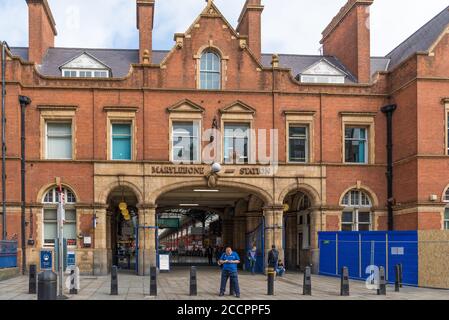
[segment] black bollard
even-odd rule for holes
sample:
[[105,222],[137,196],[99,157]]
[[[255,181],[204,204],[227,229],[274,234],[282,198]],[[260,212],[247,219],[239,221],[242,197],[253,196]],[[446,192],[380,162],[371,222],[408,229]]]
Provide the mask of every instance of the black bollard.
[[197,296],[197,270],[195,266],[192,266],[190,272],[190,296]]
[[71,280],[70,285],[70,289],[69,293],[72,294],[78,294],[78,291],[75,284],[75,269],[72,269],[70,274]]
[[111,272],[111,291],[110,295],[118,295],[118,281],[117,266],[113,266]]
[[395,264],[395,292],[400,292],[400,267],[398,263],[396,266]]
[[385,270],[383,266],[381,266],[380,268],[379,266],[378,284],[379,288],[377,290],[377,295],[386,295],[386,285]]
[[37,269],[36,265],[30,265],[29,268],[29,294],[36,294],[36,287],[37,281],[36,277]]
[[267,295],[274,295],[274,280],[275,272],[273,268],[268,268],[267,277]]
[[57,275],[53,272],[49,270],[45,270],[47,271],[41,272],[38,276],[38,281],[37,300],[57,300]]
[[347,266],[342,268],[341,277],[341,288],[340,295],[343,296],[348,296],[350,295],[349,288],[349,274]]
[[157,271],[156,267],[150,267],[150,296],[157,296]]
[[401,289],[403,285],[403,268],[402,264],[399,264],[399,285]]
[[303,286],[303,295],[312,295],[311,275],[311,269],[309,266],[305,268]]

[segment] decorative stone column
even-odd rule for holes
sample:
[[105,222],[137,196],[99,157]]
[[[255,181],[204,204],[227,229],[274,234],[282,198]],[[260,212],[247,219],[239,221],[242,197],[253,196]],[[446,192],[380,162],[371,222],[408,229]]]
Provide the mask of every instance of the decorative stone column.
[[94,235],[94,244],[93,267],[93,275],[105,275],[109,274],[111,267],[111,260],[108,256],[107,241],[107,210],[106,206],[95,208],[94,213],[96,217],[96,223]]
[[310,214],[311,221],[310,222],[311,231],[310,232],[310,262],[312,265],[312,271],[315,275],[319,273],[319,255],[318,236],[318,232],[323,231],[322,229],[320,216],[321,214],[320,210],[314,209]]
[[138,206],[139,212],[139,222],[138,235],[139,239],[138,254],[138,272],[141,276],[150,274],[150,267],[156,266],[156,239],[157,235],[156,228],[156,206],[152,204],[143,204]]
[[284,260],[283,239],[282,229],[283,227],[283,205],[275,205],[273,206],[268,206],[263,208],[263,212],[265,219],[265,237],[264,241],[265,245],[265,265],[267,264],[268,258],[268,253],[271,249],[272,245],[274,244],[279,252],[279,259]]

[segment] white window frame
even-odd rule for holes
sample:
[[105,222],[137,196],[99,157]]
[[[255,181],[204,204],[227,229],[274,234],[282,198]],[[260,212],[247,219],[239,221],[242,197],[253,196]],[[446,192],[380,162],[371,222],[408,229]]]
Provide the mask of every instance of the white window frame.
[[[63,68],[61,69],[62,77],[73,78],[108,78],[110,77],[110,73],[108,69],[75,69]],[[91,72],[91,77],[81,77],[80,74],[82,72]],[[104,77],[102,76],[95,77],[95,72],[106,72],[106,74]],[[75,76],[69,75],[71,76],[67,76],[66,77],[65,72],[75,72],[76,75]]]
[[[219,53],[218,53],[213,50],[205,50],[201,55],[201,56],[198,63],[199,63],[199,86],[200,90],[221,90],[222,88],[222,68],[221,63],[222,65],[222,59]],[[212,54],[215,55],[218,59],[218,71],[212,70],[202,69],[201,66],[201,61],[203,57],[208,54]],[[218,74],[219,81],[219,85],[218,88],[204,88],[202,85],[201,76],[203,73],[208,74]],[[206,83],[207,85],[207,80]]]
[[[344,145],[344,152],[343,156],[344,160],[344,163],[349,164],[357,165],[361,165],[368,164],[370,160],[370,153],[369,155],[370,148],[369,143],[370,145],[370,128],[366,126],[360,125],[345,124],[344,129],[343,135]],[[351,141],[363,141],[359,139],[347,139],[346,136],[346,129],[348,128],[363,129],[365,130],[365,146],[364,150],[365,154],[365,161],[363,162],[350,162],[346,160],[346,143],[348,140]]]
[[[310,161],[309,152],[310,154],[310,125],[308,124],[290,122],[289,124],[288,122],[288,135],[287,140],[288,138],[287,151],[287,162],[290,163],[309,163]],[[290,157],[290,140],[292,139],[290,135],[290,131],[291,127],[304,127],[306,130],[305,141],[306,139],[305,146],[305,160],[303,161],[299,161],[291,160]]]
[[[73,124],[72,120],[45,120],[45,159],[48,160],[73,160],[74,148],[74,135]],[[49,143],[48,140],[48,124],[53,124],[51,123],[68,124],[69,124],[71,129],[70,139],[71,141],[71,156],[68,158],[50,158],[48,154]]]
[[[129,162],[134,160],[134,135],[135,137],[134,128],[134,121],[120,120],[116,121],[111,119],[110,124],[110,137],[109,141],[110,147],[110,160],[112,161]],[[113,140],[114,137],[113,132],[113,126],[117,124],[118,125],[122,124],[123,125],[129,125],[130,127],[130,148],[131,146],[130,155],[130,159],[114,159]]]
[[[369,231],[371,231],[373,226],[372,224],[373,222],[371,211],[372,205],[372,201],[367,193],[361,190],[352,189],[346,192],[342,199],[342,203],[340,204],[344,206],[344,209],[342,210],[341,223],[341,230],[343,230],[343,225],[351,225],[352,231],[359,231],[359,224],[369,225]],[[343,222],[343,213],[349,213],[352,212],[352,222]],[[360,217],[358,216],[362,213],[366,213],[369,214],[369,222],[360,222]],[[357,193],[357,198],[354,202],[352,195]],[[349,202],[346,201],[348,198]]]
[[[42,229],[41,233],[42,245],[43,248],[54,248],[56,244],[45,244],[45,223],[56,223],[57,225],[57,220],[53,220],[47,221],[45,219],[45,210],[57,210],[58,201],[57,196],[57,191],[58,187],[53,187],[44,194],[42,202],[44,206],[42,210]],[[64,193],[65,205],[65,210],[70,210],[75,212],[75,221],[65,221],[75,225],[76,234],[78,226],[77,219],[78,215],[75,206],[77,200],[74,192],[65,187],[62,188]],[[46,201],[47,194],[51,192],[52,194],[52,201]],[[68,194],[69,190],[75,201],[69,201]],[[76,248],[78,244],[78,238],[76,244],[77,245],[67,245],[68,248]]]
[[[187,164],[200,163],[201,159],[201,121],[199,120],[191,120],[173,119],[171,122],[171,129],[170,136],[171,148],[171,152],[170,156],[172,162],[178,164],[183,163]],[[197,149],[195,159],[183,160],[175,160],[174,153],[175,155],[175,146],[174,131],[175,125],[180,123],[188,124],[186,123],[192,124],[193,128],[196,129],[194,133],[194,139],[196,133],[196,141],[197,145]]]
[[[242,165],[243,164],[250,164],[252,160],[252,147],[251,149],[252,143],[252,124],[251,122],[239,121],[224,121],[222,128],[223,128],[223,146],[222,144],[223,152],[223,163],[225,164],[238,164]],[[241,161],[237,158],[235,163],[234,163],[234,159],[230,160],[226,157],[227,151],[226,149],[225,151],[226,130],[226,126],[237,126],[239,125],[243,126],[243,125],[247,126],[247,137],[248,141],[247,146],[247,157],[246,161],[240,162]]]
[[345,82],[345,76],[328,75],[310,74],[301,74],[300,77],[300,81],[303,83],[315,83],[334,84],[344,84]]

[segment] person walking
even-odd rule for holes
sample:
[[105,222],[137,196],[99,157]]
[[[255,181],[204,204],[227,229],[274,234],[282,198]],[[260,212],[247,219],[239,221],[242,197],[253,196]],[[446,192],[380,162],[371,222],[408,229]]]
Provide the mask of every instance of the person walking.
[[237,252],[233,252],[231,248],[227,247],[225,251],[220,258],[219,263],[222,267],[221,279],[220,290],[219,296],[224,296],[228,278],[229,278],[233,285],[235,296],[240,299],[240,292],[238,280],[237,266],[240,262],[240,258]]
[[252,275],[255,275],[255,269],[257,258],[257,249],[256,245],[253,245],[252,250],[251,248],[248,252],[248,257],[249,261],[250,269]]
[[212,261],[213,255],[213,251],[214,251],[212,247],[211,248],[210,244],[206,250],[206,254],[208,259],[208,263],[211,267],[213,264],[213,259]]

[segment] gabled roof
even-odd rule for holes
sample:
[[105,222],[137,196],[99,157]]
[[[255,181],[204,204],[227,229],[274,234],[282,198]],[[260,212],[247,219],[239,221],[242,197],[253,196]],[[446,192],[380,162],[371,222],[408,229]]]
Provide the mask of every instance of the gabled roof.
[[[346,73],[342,70],[337,67],[330,62],[324,57],[323,58],[307,68],[300,74],[309,74],[308,72],[312,69],[321,64],[327,65],[331,70],[336,72],[337,74],[342,76],[346,76]],[[324,75],[328,75],[330,74],[324,73],[321,74]]]
[[77,59],[83,57],[83,56],[87,56],[87,57],[100,65],[104,68],[108,69],[111,71],[113,70],[105,63],[99,59],[94,56],[94,55],[84,51],[84,52],[72,58],[61,65],[60,64],[59,69],[66,67],[71,63]]
[[386,58],[392,59],[389,68],[391,70],[409,57],[417,52],[427,52],[438,39],[440,36],[449,25],[449,6],[418,30],[387,55]]

